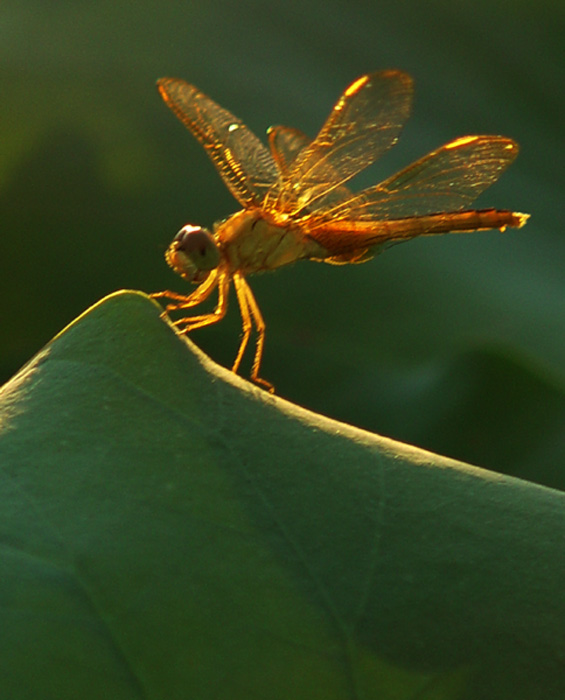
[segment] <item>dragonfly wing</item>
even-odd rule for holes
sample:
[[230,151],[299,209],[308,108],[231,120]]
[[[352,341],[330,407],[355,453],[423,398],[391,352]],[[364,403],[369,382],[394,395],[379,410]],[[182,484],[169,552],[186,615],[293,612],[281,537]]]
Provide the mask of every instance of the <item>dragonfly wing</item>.
[[171,78],[163,78],[158,81],[158,88],[165,102],[175,114],[201,143],[230,191],[243,207],[261,206],[268,190],[279,177],[277,165],[262,142],[244,125],[242,121],[220,106],[193,86],[179,79]]
[[[301,131],[292,127],[276,126],[268,129],[269,143],[273,157],[281,172],[281,183],[289,176],[290,168],[298,156],[312,141]],[[316,208],[326,208],[351,197],[352,193],[346,186],[342,185],[328,192],[316,202]]]
[[281,173],[282,177],[287,176],[290,168],[297,156],[311,141],[308,136],[301,131],[295,128],[279,125],[270,127],[267,132],[271,154]]
[[295,214],[306,208],[317,209],[331,191],[341,186],[356,174],[371,164],[396,142],[398,135],[410,112],[412,89],[412,79],[400,71],[389,70],[368,74],[358,79],[346,90],[333,109],[317,137],[297,155],[287,175],[271,189],[265,201],[265,208],[290,214]]
[[434,213],[459,210],[469,206],[484,190],[494,183],[517,156],[519,149],[517,144],[510,139],[499,136],[467,136],[455,140],[423,157],[376,186],[366,189],[348,200],[340,203],[324,212],[322,217],[327,221],[345,220],[374,221],[420,216]]

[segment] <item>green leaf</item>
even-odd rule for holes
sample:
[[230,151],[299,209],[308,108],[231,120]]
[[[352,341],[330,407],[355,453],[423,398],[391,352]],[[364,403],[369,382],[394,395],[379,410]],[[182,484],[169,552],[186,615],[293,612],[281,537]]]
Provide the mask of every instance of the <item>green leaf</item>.
[[58,336],[0,392],[0,673],[2,696],[11,700],[92,698],[328,700],[560,699],[565,696],[565,559],[563,555],[565,496],[560,492],[469,466],[315,415],[255,387],[213,363],[160,319],[158,306],[141,294],[122,292],[102,300]]

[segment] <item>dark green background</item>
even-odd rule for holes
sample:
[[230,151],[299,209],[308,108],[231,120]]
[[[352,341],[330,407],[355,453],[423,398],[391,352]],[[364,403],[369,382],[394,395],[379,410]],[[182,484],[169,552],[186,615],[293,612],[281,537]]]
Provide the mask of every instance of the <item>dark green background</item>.
[[[180,3],[104,1],[94,3],[5,0],[0,7],[1,110],[0,205],[1,378],[6,380],[55,333],[101,296],[120,288],[186,290],[166,265],[162,255],[174,233],[187,221],[209,225],[237,207],[200,147],[161,103],[154,86],[155,78],[173,74],[196,84],[260,134],[273,122],[294,125],[314,135],[345,85],[366,71],[395,66],[412,74],[416,83],[414,113],[397,148],[356,182],[361,188],[453,138],[470,133],[497,133],[515,138],[523,148],[518,160],[478,204],[530,212],[528,227],[501,236],[498,232],[415,241],[365,265],[342,268],[303,263],[251,281],[269,327],[263,372],[283,396],[325,414],[462,459],[553,485],[563,485],[565,405],[563,389],[565,346],[565,236],[562,231],[565,6],[556,0],[534,3],[514,0],[350,2],[327,1],[274,3],[218,0]],[[220,363],[231,365],[241,331],[234,303],[228,319],[218,327],[193,334],[193,339]]]

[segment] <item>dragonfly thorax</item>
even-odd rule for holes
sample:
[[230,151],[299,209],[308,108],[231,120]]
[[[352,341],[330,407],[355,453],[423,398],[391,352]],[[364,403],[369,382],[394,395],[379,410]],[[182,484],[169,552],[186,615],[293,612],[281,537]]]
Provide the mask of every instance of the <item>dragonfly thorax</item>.
[[290,222],[280,225],[271,221],[264,212],[258,209],[244,209],[236,213],[216,226],[214,234],[222,255],[231,271],[237,271],[244,275],[271,270],[305,258],[323,258],[328,253],[317,243],[303,234]]
[[174,271],[189,282],[199,283],[208,277],[209,273],[217,267],[220,261],[220,252],[213,236],[207,229],[199,226],[185,225],[176,235],[165,254],[166,261]]

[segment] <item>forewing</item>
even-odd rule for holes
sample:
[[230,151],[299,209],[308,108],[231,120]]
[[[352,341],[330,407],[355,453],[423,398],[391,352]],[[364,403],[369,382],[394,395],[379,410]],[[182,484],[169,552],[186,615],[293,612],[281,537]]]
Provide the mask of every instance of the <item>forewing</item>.
[[171,78],[162,78],[157,83],[161,95],[168,106],[202,144],[233,196],[245,207],[261,206],[267,192],[280,175],[277,166],[268,150],[256,136],[244,125],[242,121],[220,106],[193,86],[179,79]]
[[386,220],[460,210],[469,206],[482,192],[496,181],[518,154],[518,145],[510,139],[499,136],[468,136],[457,139],[430,153],[376,186],[369,188],[325,211],[322,218],[326,221],[330,220],[373,221]]
[[329,194],[377,159],[396,142],[399,133],[409,114],[412,94],[412,79],[401,71],[382,71],[363,76],[348,87],[333,109],[317,137],[297,155],[287,175],[275,184],[265,200],[265,208],[292,215],[306,208],[313,210],[330,201]]

